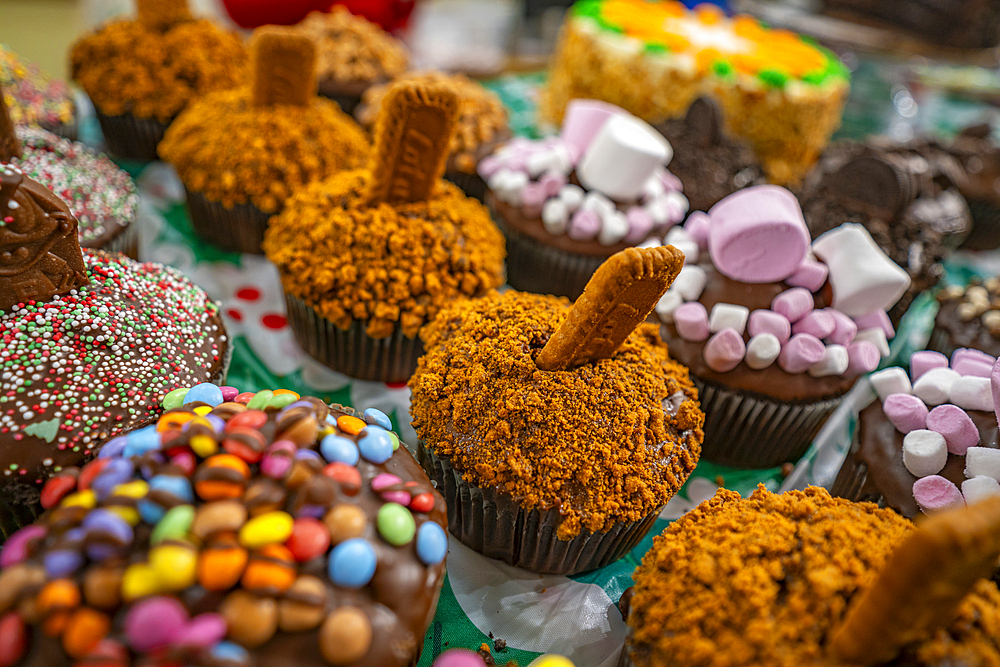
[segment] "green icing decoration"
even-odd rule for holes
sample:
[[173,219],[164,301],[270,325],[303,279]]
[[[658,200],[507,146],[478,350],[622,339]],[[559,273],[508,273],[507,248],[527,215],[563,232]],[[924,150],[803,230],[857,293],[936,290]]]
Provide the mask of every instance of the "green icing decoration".
[[602,0],[581,0],[574,4],[571,10],[572,16],[588,16],[596,19],[600,18],[602,6]]
[[664,54],[669,52],[668,48],[665,44],[653,42],[644,44],[644,52],[648,54],[655,55],[659,55]]
[[23,428],[24,432],[30,435],[43,439],[47,442],[52,443],[58,432],[58,428],[61,421],[57,418],[53,418],[47,421],[29,424]]
[[767,68],[758,72],[757,76],[767,86],[775,88],[783,88],[787,83],[789,78],[787,74],[784,72],[775,68]]
[[713,73],[721,78],[730,78],[734,76],[734,68],[730,62],[722,60],[716,60],[711,67]]

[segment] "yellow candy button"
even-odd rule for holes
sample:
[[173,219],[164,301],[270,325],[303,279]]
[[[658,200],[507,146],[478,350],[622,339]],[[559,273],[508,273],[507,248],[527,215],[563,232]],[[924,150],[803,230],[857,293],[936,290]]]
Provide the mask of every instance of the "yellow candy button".
[[194,407],[194,413],[199,416],[203,416],[208,414],[212,412],[213,407],[206,405],[201,406]]
[[96,506],[96,497],[93,491],[89,489],[88,490],[77,492],[69,495],[64,498],[61,504],[62,507],[83,507],[90,510]]
[[164,591],[179,591],[194,584],[197,576],[197,552],[193,547],[180,544],[164,544],[151,550],[149,556],[149,564],[153,571],[158,582],[160,589]]
[[546,654],[537,658],[528,665],[528,667],[575,667],[574,663],[567,658],[559,655],[551,654]]
[[273,511],[255,517],[242,526],[239,532],[239,540],[241,545],[248,549],[258,549],[269,544],[283,544],[291,535],[293,528],[293,518],[287,513],[280,511]]
[[121,588],[122,599],[127,602],[143,597],[159,593],[158,579],[154,570],[149,564],[139,563],[128,567],[123,574]]

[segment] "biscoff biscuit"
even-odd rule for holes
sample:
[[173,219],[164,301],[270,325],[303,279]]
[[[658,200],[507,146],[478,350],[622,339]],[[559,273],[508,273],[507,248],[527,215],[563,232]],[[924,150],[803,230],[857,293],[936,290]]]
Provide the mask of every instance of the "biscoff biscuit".
[[316,45],[310,38],[290,28],[275,26],[267,26],[256,30],[251,39],[252,63],[252,103],[256,106],[287,105],[308,106],[317,93],[316,72]]
[[164,30],[180,22],[194,20],[186,0],[136,0],[138,18],[141,23],[151,30]]

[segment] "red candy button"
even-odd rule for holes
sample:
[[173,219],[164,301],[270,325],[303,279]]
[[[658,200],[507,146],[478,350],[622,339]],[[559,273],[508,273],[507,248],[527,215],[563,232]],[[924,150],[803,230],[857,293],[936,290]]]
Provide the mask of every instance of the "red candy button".
[[331,542],[329,531],[323,523],[315,519],[306,517],[294,520],[292,533],[285,545],[289,550],[297,562],[305,562],[323,555],[329,547]]
[[342,462],[334,462],[329,464],[323,469],[323,473],[339,483],[343,492],[347,495],[352,496],[357,494],[360,490],[362,482],[360,472],[354,467]]
[[91,483],[111,460],[109,457],[105,459],[96,459],[85,465],[81,470],[78,479],[78,487],[80,491],[84,491],[88,489]]
[[255,393],[251,392],[245,392],[237,395],[233,400],[235,402],[246,406],[255,395]]
[[426,492],[414,496],[409,506],[409,508],[413,511],[426,513],[431,511],[435,505],[435,501],[432,493]]
[[237,429],[258,429],[267,423],[268,416],[264,411],[258,410],[249,410],[232,416],[226,423],[224,431],[228,433]]
[[77,482],[76,478],[71,475],[59,475],[49,479],[42,488],[41,495],[41,504],[44,509],[49,509],[56,506],[65,496],[75,489]]
[[0,620],[0,667],[10,667],[19,662],[26,649],[26,632],[25,625],[20,616],[17,612],[10,612]]

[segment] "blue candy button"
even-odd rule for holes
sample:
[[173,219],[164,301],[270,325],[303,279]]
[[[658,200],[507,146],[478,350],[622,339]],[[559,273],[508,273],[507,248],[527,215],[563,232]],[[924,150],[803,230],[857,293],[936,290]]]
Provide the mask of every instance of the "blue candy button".
[[352,538],[341,543],[332,551],[329,560],[329,576],[334,583],[345,588],[357,589],[369,584],[375,572],[377,561],[376,553],[372,545],[362,538]]
[[127,438],[124,436],[118,436],[108,441],[101,449],[98,454],[98,458],[113,458],[121,456],[127,444]]
[[329,462],[341,462],[350,465],[356,465],[359,459],[359,453],[358,448],[352,440],[335,434],[331,434],[324,437],[320,445],[320,450],[324,458]]
[[391,421],[385,413],[375,408],[369,408],[364,411],[363,415],[366,423],[376,425],[388,431],[392,431],[392,425]]
[[446,556],[448,544],[447,535],[441,526],[434,522],[429,521],[422,524],[417,532],[416,547],[417,555],[424,564],[433,565],[441,562]]
[[371,425],[364,428],[358,441],[358,447],[362,456],[368,461],[377,464],[385,463],[393,454],[393,441],[389,431],[377,426]]
[[219,405],[224,402],[222,391],[220,387],[210,383],[201,383],[191,388],[184,397],[183,402],[185,404],[196,402],[203,402],[213,407]]
[[161,445],[160,436],[155,427],[151,425],[133,432],[126,436],[127,442],[123,451],[123,455],[126,459],[135,456],[140,456],[150,451],[159,449]]

